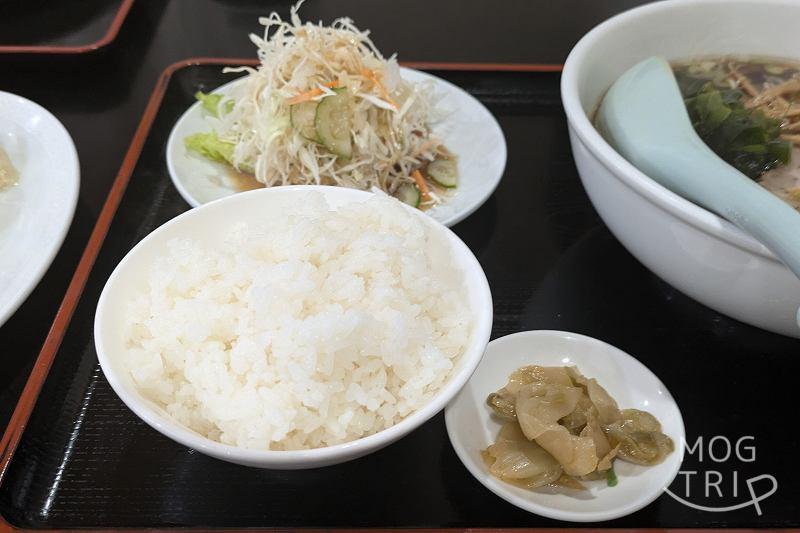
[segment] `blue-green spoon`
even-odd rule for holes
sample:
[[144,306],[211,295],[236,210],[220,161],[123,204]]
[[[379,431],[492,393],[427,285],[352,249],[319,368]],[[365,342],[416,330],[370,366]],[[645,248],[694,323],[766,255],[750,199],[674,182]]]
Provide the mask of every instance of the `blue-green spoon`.
[[[672,191],[722,216],[753,236],[776,254],[796,274],[800,278],[800,213],[718,157],[700,138],[693,128],[672,70],[664,58],[652,57],[637,64],[621,76],[611,87],[602,102],[597,115],[598,128],[610,144],[637,168]],[[796,319],[800,325],[800,311]]]

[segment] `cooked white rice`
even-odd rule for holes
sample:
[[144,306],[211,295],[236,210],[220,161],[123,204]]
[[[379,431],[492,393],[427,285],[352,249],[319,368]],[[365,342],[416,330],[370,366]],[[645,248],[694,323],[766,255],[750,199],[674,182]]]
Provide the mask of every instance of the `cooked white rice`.
[[148,287],[130,306],[126,323],[127,365],[139,391],[162,407],[180,423],[213,440],[245,448],[283,450],[314,448],[351,441],[391,426],[426,404],[443,384],[466,347],[472,331],[464,281],[444,240],[391,198],[378,196],[331,211],[321,195],[315,194],[291,212],[269,213],[259,227],[233,222],[224,238],[214,243],[198,239],[171,240],[168,251],[152,265]]

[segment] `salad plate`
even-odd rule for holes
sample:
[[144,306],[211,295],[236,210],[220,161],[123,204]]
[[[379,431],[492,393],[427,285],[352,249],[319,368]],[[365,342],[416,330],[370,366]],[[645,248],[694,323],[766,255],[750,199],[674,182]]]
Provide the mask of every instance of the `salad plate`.
[[79,188],[79,165],[77,153],[70,135],[62,124],[43,107],[23,97],[0,91],[0,150],[5,152],[18,177],[15,183],[0,189],[0,326],[12,315],[38,283],[50,265],[61,245],[71,223],[77,201]]
[[[507,149],[504,135],[497,121],[489,110],[469,93],[449,82],[430,74],[401,66],[400,70],[402,78],[411,83],[429,82],[433,84],[435,96],[442,111],[442,118],[431,124],[433,133],[441,139],[457,159],[459,182],[445,198],[443,202],[426,210],[430,216],[448,226],[458,223],[479,208],[491,195],[499,183],[505,169]],[[187,110],[176,123],[168,139],[166,152],[169,174],[180,195],[193,207],[261,185],[250,179],[244,179],[225,165],[207,160],[186,148],[185,139],[192,135],[214,129],[199,100]],[[246,79],[239,78],[216,89],[214,93],[229,97]]]

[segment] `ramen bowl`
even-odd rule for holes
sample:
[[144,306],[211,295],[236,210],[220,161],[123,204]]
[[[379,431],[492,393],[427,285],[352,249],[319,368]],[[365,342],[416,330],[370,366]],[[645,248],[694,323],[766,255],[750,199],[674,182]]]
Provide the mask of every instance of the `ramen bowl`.
[[669,0],[640,7],[620,14],[595,27],[576,44],[565,64],[561,82],[561,91],[568,122],[573,154],[582,182],[592,202],[607,226],[632,255],[658,276],[692,298],[719,312],[756,327],[794,337],[800,337],[796,315],[800,304],[800,280],[762,244],[726,220],[659,185],[618,154],[603,138],[592,124],[593,115],[606,90],[625,71],[643,59],[657,55],[673,60],[710,56],[762,56],[800,60],[800,50],[797,46],[797,29],[800,25],[800,3],[789,0]]

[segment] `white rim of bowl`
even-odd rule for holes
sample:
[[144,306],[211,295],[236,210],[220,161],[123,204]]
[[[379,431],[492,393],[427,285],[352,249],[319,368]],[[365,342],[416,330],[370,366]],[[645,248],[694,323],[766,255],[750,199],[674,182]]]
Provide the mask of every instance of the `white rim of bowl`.
[[513,337],[546,337],[553,336],[561,338],[568,336],[584,342],[599,344],[630,359],[633,364],[653,376],[658,384],[668,393],[677,412],[681,432],[674,440],[680,460],[660,491],[654,491],[652,495],[632,505],[612,511],[600,511],[580,514],[548,507],[519,497],[503,490],[498,491],[487,483],[488,478],[473,471],[469,453],[461,444],[461,440],[453,436],[459,432],[455,428],[455,423],[450,423],[449,408],[445,413],[446,428],[451,445],[464,466],[477,481],[494,494],[514,506],[531,513],[548,518],[580,523],[606,521],[624,517],[642,509],[660,497],[676,478],[685,455],[685,426],[680,407],[669,390],[659,377],[640,361],[620,348],[591,336],[560,330],[525,330],[493,339],[489,344]]
[[[246,449],[213,441],[181,425],[177,422],[163,417],[147,407],[144,401],[130,401],[129,395],[140,396],[137,390],[128,391],[111,369],[111,365],[105,355],[107,351],[102,341],[103,316],[96,312],[94,326],[94,335],[98,360],[105,376],[114,391],[127,407],[153,428],[179,443],[213,456],[225,456],[235,460],[256,463],[287,463],[308,461],[313,464],[337,459],[351,450],[368,450],[396,441],[424,423],[442,410],[448,402],[444,397],[454,397],[467,382],[480,363],[491,333],[493,318],[492,294],[484,272],[477,259],[467,246],[452,230],[414,208],[401,204],[406,209],[425,222],[441,229],[459,253],[464,254],[468,261],[481,274],[478,283],[482,298],[487,302],[488,310],[486,317],[474,325],[474,345],[462,355],[462,359],[477,351],[481,352],[471,365],[466,365],[443,385],[428,403],[394,425],[371,435],[350,442],[319,448],[286,451]],[[248,191],[216,200],[185,212],[159,226],[133,247],[115,268],[105,285],[98,301],[97,309],[104,307],[107,297],[107,288],[118,275],[132,253],[162,230],[175,224],[183,218],[199,216],[209,206],[214,206],[219,203],[237,201],[246,195],[265,194],[298,191],[308,192],[332,189],[366,199],[374,193],[361,190],[330,186],[304,185],[294,185]]]
[[17,293],[16,302],[4,308],[0,305],[0,327],[15,313],[41,281],[45,274],[52,264],[61,247],[73,220],[80,191],[80,166],[79,157],[73,140],[63,123],[44,107],[29,99],[6,91],[0,91],[0,97],[9,97],[23,101],[25,105],[33,107],[43,113],[63,137],[64,144],[69,156],[69,160],[64,162],[64,167],[70,167],[70,173],[74,174],[74,179],[70,181],[69,196],[65,198],[68,206],[68,211],[65,223],[58,230],[51,247],[45,250],[43,254],[45,260],[36,267],[30,283],[24,290]]
[[655,3],[628,10],[603,22],[584,35],[571,51],[564,65],[561,82],[561,95],[568,121],[589,152],[595,157],[620,180],[649,201],[706,233],[743,249],[780,263],[776,256],[764,245],[725,219],[693,203],[664,187],[640,171],[608,144],[591,123],[580,102],[577,79],[587,53],[604,34],[616,32],[618,26],[641,17],[651,16],[683,6],[694,6],[702,4],[727,7],[733,4],[748,4],[798,5],[792,0],[728,0],[724,2],[717,0],[665,0]]

